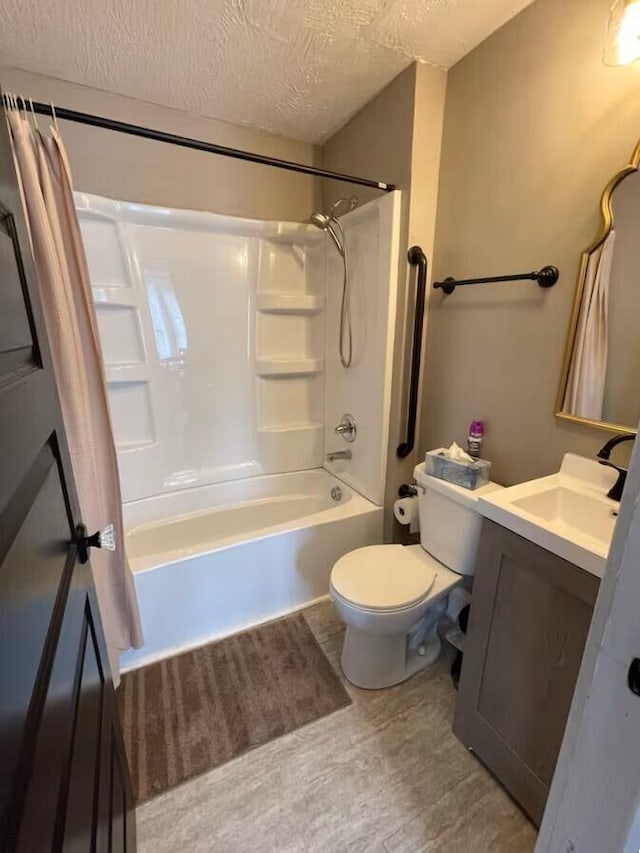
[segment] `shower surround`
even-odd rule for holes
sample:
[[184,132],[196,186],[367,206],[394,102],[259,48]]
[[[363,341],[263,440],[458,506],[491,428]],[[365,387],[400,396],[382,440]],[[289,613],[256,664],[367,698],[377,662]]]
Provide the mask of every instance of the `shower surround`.
[[[343,216],[352,282],[354,363],[347,371],[338,360],[342,258],[322,232],[306,224],[250,220],[209,213],[147,206],[76,193],[76,203],[86,249],[101,338],[123,495],[128,554],[134,573],[146,639],[145,648],[123,655],[123,667],[134,666],[294,610],[326,594],[331,563],[349,549],[381,541],[397,278],[399,195],[397,191]],[[348,446],[333,428],[347,411],[358,421],[358,440]],[[324,463],[325,453],[350,447],[353,459]],[[335,502],[329,495],[337,486],[343,495]]]

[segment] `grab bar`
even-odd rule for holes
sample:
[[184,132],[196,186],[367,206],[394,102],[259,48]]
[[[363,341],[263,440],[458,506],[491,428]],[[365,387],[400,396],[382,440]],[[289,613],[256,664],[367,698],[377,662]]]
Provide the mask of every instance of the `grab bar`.
[[406,458],[414,449],[420,373],[422,340],[427,276],[427,258],[420,246],[412,246],[408,252],[408,260],[411,265],[417,267],[417,287],[415,309],[412,355],[407,422],[407,435],[406,440],[397,446],[397,457]]

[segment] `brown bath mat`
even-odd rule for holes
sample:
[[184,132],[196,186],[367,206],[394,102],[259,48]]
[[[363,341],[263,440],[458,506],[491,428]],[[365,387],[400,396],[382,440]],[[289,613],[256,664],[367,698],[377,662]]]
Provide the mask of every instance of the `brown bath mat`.
[[252,748],[348,705],[351,700],[300,613],[124,674],[117,694],[136,800],[141,803]]

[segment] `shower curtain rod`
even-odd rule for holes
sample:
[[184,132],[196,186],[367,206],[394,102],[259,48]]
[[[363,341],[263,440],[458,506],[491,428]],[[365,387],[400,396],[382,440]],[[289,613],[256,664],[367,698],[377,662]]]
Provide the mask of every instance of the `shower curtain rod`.
[[[331,179],[372,188],[387,192],[395,190],[394,184],[367,179],[267,156],[153,129],[104,117],[60,107],[47,103],[25,100],[21,95],[17,99],[22,102],[26,113],[32,110],[38,114],[144,138],[227,157],[318,177]],[[6,94],[2,96],[5,106],[11,106]]]

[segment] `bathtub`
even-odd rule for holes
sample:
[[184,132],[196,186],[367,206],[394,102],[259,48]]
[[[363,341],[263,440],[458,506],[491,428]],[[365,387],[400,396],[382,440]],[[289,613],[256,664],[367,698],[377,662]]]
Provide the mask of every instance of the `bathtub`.
[[126,548],[138,596],[145,639],[145,647],[121,655],[121,669],[127,670],[300,609],[327,595],[330,570],[337,558],[354,548],[382,542],[383,510],[322,469],[316,469],[205,486],[127,503],[123,508],[126,537]]

